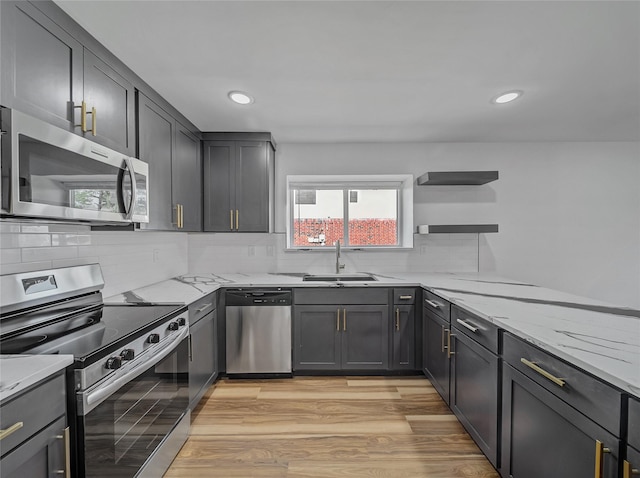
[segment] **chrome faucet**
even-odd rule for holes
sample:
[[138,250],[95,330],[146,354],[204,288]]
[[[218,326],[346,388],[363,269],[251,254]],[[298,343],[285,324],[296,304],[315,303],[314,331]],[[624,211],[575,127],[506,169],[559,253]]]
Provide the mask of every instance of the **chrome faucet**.
[[340,262],[341,250],[341,244],[339,239],[335,242],[336,252],[336,274],[339,274],[341,270],[345,268],[345,264],[341,264]]

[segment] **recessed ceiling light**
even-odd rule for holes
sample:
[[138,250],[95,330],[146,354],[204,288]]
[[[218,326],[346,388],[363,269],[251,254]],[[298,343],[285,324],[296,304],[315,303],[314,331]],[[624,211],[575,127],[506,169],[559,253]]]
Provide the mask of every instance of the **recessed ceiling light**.
[[523,95],[523,91],[519,90],[514,90],[507,92],[503,93],[492,99],[491,102],[495,104],[503,104],[511,102],[515,100]]
[[253,103],[254,99],[252,97],[245,93],[240,91],[232,91],[228,93],[228,97],[234,102],[243,105],[245,105]]

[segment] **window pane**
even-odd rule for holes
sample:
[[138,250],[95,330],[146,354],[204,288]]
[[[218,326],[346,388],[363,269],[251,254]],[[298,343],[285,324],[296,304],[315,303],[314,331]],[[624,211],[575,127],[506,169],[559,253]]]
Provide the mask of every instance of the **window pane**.
[[339,238],[344,245],[344,215],[343,190],[330,189],[326,190],[320,189],[315,189],[315,197],[309,190],[293,189],[293,245],[300,247],[332,246]]
[[398,220],[398,194],[396,189],[359,189],[357,190],[349,190],[349,198],[348,223],[349,245],[353,246],[376,245],[398,245],[398,234],[397,230]]

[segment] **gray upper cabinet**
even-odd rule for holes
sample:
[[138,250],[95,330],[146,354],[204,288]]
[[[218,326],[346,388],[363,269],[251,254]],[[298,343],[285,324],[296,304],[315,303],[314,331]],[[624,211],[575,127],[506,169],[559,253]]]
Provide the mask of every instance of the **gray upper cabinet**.
[[86,105],[86,131],[84,135],[96,142],[131,155],[135,155],[135,94],[133,85],[103,61],[85,48],[84,53],[84,101]]
[[204,230],[212,232],[268,232],[272,230],[273,212],[274,154],[275,146],[270,134],[266,133],[204,133]]
[[14,108],[65,129],[90,138],[96,142],[130,155],[135,155],[135,131],[134,90],[133,85],[89,50],[32,3],[24,2],[2,1],[1,5],[2,47],[2,86],[0,103],[4,106]]
[[142,229],[160,230],[201,231],[201,203],[200,146],[199,140],[193,133],[179,123],[161,107],[139,92],[138,97],[138,130],[139,158],[148,163],[150,175],[149,186],[150,219],[148,224],[140,224]]
[[83,46],[70,35],[30,3],[23,1],[1,1],[0,5],[1,15],[1,42],[2,74],[1,104],[42,119],[52,124],[70,131],[76,131],[74,105],[80,105],[83,97]]

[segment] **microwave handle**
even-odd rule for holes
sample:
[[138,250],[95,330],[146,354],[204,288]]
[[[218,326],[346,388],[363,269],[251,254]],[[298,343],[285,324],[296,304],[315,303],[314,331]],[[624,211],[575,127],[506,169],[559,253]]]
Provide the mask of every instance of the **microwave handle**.
[[[131,181],[131,200],[129,205],[129,209],[126,213],[125,219],[131,222],[134,212],[135,208],[135,204],[137,197],[137,188],[134,169],[133,162],[128,156],[124,158]],[[124,195],[124,188],[120,188],[123,192],[123,197]],[[124,196],[122,201],[124,202]],[[123,179],[124,182],[124,176]]]

